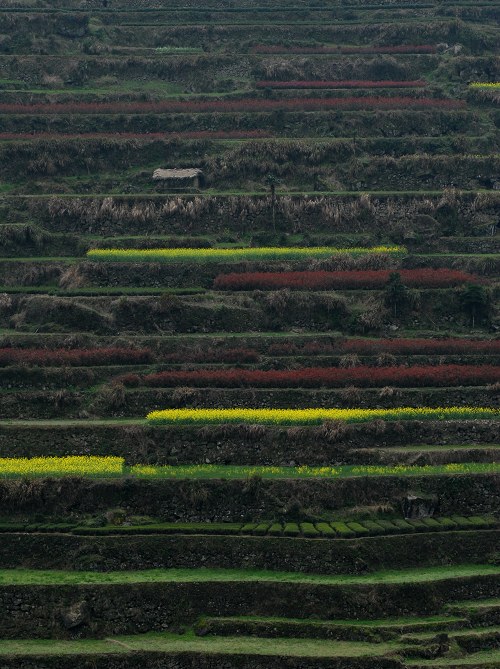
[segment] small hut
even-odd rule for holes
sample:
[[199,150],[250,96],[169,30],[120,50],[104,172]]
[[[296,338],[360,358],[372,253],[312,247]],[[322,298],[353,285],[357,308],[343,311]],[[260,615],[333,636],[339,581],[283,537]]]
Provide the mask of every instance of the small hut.
[[199,189],[203,184],[203,173],[201,169],[197,168],[191,168],[169,169],[157,168],[153,174],[153,180],[159,182],[167,188],[174,189],[192,188]]

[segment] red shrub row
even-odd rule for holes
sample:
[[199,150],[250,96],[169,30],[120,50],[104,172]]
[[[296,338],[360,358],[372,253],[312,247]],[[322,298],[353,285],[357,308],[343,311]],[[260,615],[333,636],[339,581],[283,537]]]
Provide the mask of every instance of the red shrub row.
[[0,140],[41,139],[137,139],[149,140],[152,139],[173,139],[177,138],[186,139],[237,139],[268,138],[273,135],[263,130],[250,130],[248,131],[187,131],[172,133],[163,133],[159,132],[151,133],[98,133],[66,134],[48,133],[44,132],[38,133],[0,133]]
[[349,46],[328,47],[320,46],[316,47],[284,46],[274,46],[258,45],[252,48],[252,53],[277,54],[291,53],[304,54],[320,54],[324,53],[339,54],[427,54],[437,53],[437,48],[433,45],[410,45],[388,46],[369,46],[365,47],[359,46]]
[[461,354],[479,355],[484,354],[500,354],[500,340],[488,341],[483,341],[463,339],[445,339],[441,340],[427,339],[352,339],[345,341],[342,348],[347,353],[354,353],[365,354],[385,352],[395,354],[442,354],[446,355]]
[[275,387],[279,388],[298,387],[344,387],[354,385],[360,387],[375,387],[388,386],[411,387],[473,385],[484,385],[498,382],[500,378],[500,367],[489,365],[480,366],[464,365],[438,365],[440,366],[390,367],[371,367],[363,366],[347,368],[306,368],[295,370],[260,370],[238,369],[186,371],[169,371],[143,376],[130,374],[119,378],[127,386],[173,387],[180,386],[237,388],[244,387]]
[[299,89],[317,89],[340,88],[406,88],[425,87],[428,83],[423,80],[399,81],[388,80],[384,81],[352,80],[322,81],[303,81],[294,80],[290,81],[260,81],[256,82],[256,88],[288,89],[292,88]]
[[0,367],[10,365],[57,366],[83,366],[123,364],[140,364],[152,362],[153,357],[151,351],[147,349],[111,348],[81,349],[28,349],[4,348],[0,351]]
[[153,362],[174,363],[252,363],[258,362],[260,357],[256,350],[241,347],[230,349],[182,350],[174,353],[154,355],[150,349],[109,348],[91,349],[26,349],[6,348],[0,349],[0,367],[11,365],[54,366],[92,366],[122,364],[144,364]]
[[201,100],[144,102],[84,102],[19,104],[11,103],[0,103],[0,114],[129,114],[181,112],[191,113],[198,112],[256,112],[280,110],[308,110],[347,109],[351,110],[377,108],[397,109],[437,107],[451,109],[465,107],[465,102],[461,100],[403,97],[378,97],[365,96],[361,97],[325,98],[305,98],[269,99],[253,98],[218,100]]
[[[346,271],[324,271],[270,272],[240,273],[222,274],[216,277],[214,284],[214,289],[231,290],[277,289],[283,288],[324,290],[331,289],[379,289],[385,286],[394,270],[350,270]],[[412,287],[433,288],[451,287],[470,281],[479,282],[478,278],[471,274],[457,270],[424,268],[411,270],[397,270],[404,284]]]
[[294,356],[336,355],[344,353],[342,346],[344,342],[340,337],[338,343],[334,343],[318,341],[312,341],[306,342],[300,346],[293,342],[287,341],[281,341],[272,344],[268,347],[266,352],[269,357]]
[[200,362],[227,363],[254,363],[259,361],[260,357],[256,350],[245,348],[241,348],[227,349],[221,348],[219,349],[211,349],[195,351],[181,351],[161,356],[161,361],[167,363],[196,363]]
[[319,341],[306,342],[301,347],[292,342],[282,342],[271,344],[267,351],[268,356],[321,355],[335,355],[349,353],[365,355],[376,355],[382,353],[390,353],[394,355],[457,355],[464,354],[477,355],[500,354],[500,340],[473,340],[456,338],[448,339],[401,339],[403,338],[389,339],[377,338],[379,339],[353,339],[341,340],[337,343],[327,343]]

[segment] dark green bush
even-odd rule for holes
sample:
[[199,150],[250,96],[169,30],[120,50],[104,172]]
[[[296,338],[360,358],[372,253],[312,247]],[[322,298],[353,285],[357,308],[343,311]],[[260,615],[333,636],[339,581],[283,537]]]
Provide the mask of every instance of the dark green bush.
[[271,523],[267,522],[262,522],[262,523],[257,524],[252,533],[258,536],[262,536],[266,535],[270,527]]
[[316,529],[320,532],[322,536],[326,536],[331,538],[335,536],[335,532],[329,524],[325,522],[318,522],[320,523],[316,523]]
[[473,523],[469,522],[469,520],[465,517],[457,515],[452,515],[451,519],[456,522],[459,528],[464,529],[468,529],[468,528],[472,529],[473,525]]
[[415,531],[421,531],[423,532],[428,531],[428,527],[426,525],[422,520],[418,519],[408,519],[408,523],[413,527]]
[[361,524],[356,522],[349,522],[345,524],[350,528],[350,529],[354,531],[356,535],[366,535],[370,534],[370,530],[369,530]]
[[247,523],[241,528],[241,532],[245,534],[249,533],[253,533],[254,529],[258,526],[257,525],[256,523]]
[[356,532],[355,532],[349,527],[348,527],[346,523],[340,522],[331,522],[330,525],[340,537],[345,538],[352,538],[356,536]]
[[300,523],[300,528],[305,537],[316,537],[320,536],[320,533],[316,528],[313,523],[305,522],[304,523]]
[[281,536],[283,532],[283,528],[281,524],[279,523],[273,523],[269,529],[269,534],[273,536]]
[[392,521],[381,519],[376,522],[384,529],[386,533],[401,533],[407,531],[409,531],[402,527],[399,527]]
[[398,528],[399,531],[410,533],[415,531],[415,529],[408,521],[401,519],[397,519],[393,521],[394,525]]
[[297,523],[285,523],[284,530],[284,535],[289,537],[298,536],[300,533],[300,529]]
[[387,530],[378,522],[367,520],[359,523],[366,528],[370,533],[375,535],[378,534],[382,534],[387,533]]
[[452,520],[451,518],[444,517],[442,518],[438,518],[436,519],[443,529],[457,529],[457,523]]

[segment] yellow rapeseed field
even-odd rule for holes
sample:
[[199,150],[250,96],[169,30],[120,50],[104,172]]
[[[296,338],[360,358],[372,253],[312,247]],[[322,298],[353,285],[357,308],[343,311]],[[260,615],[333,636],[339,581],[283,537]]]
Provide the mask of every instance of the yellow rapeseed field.
[[490,418],[500,417],[500,409],[473,407],[459,407],[433,408],[423,407],[417,408],[406,407],[390,409],[325,409],[319,408],[299,409],[170,409],[150,412],[147,416],[147,420],[153,423],[167,424],[212,423],[258,423],[276,425],[305,424],[319,424],[325,421],[339,420],[349,422],[361,422],[374,419],[391,420],[426,419],[443,420],[447,419]]
[[454,463],[443,465],[360,465],[326,466],[245,466],[208,464],[164,465],[137,464],[130,466],[126,466],[123,458],[112,457],[68,456],[66,457],[10,458],[0,459],[0,478],[8,478],[63,477],[68,476],[91,477],[122,477],[129,476],[139,478],[173,479],[200,478],[242,479],[254,477],[273,478],[338,478],[364,476],[399,476],[496,473],[500,470],[500,463]]
[[0,458],[0,477],[19,476],[62,476],[66,475],[87,476],[100,476],[119,475],[123,473],[124,459],[120,457],[70,456],[64,457],[7,458]]
[[469,84],[470,89],[471,88],[483,88],[496,89],[500,89],[500,82],[473,82]]
[[240,260],[264,260],[301,259],[309,257],[328,257],[338,254],[351,254],[356,255],[373,253],[400,254],[407,252],[403,246],[378,246],[373,248],[361,247],[344,248],[324,247],[267,247],[245,248],[167,248],[145,249],[127,249],[113,248],[91,249],[87,252],[87,256],[90,260],[103,261],[130,262],[184,262],[189,261],[200,262],[221,261],[232,262]]
[[243,466],[206,464],[198,465],[137,465],[130,467],[129,474],[141,478],[163,478],[167,479],[204,478],[238,479],[255,477],[270,478],[319,478],[324,479],[366,476],[409,476],[432,475],[494,473],[500,472],[500,464],[494,463],[454,463],[445,465],[375,465],[314,466],[302,465],[293,467],[281,466]]

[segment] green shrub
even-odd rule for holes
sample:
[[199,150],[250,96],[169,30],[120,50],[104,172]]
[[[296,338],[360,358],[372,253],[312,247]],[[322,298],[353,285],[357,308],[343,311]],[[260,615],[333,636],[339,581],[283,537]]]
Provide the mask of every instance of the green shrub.
[[407,520],[401,519],[397,519],[393,521],[394,525],[397,527],[399,531],[408,533],[412,532],[416,531],[415,530],[414,526],[410,524]]
[[492,517],[471,516],[467,518],[470,523],[478,527],[490,527],[496,525],[496,521]]
[[346,523],[340,522],[331,522],[330,525],[340,537],[345,538],[352,538],[356,536],[356,532],[355,532],[349,527],[348,527]]
[[[80,535],[85,535],[112,534],[117,532],[108,532],[107,529],[109,528],[97,527],[87,527],[81,526],[83,527],[77,527],[73,529],[73,534]],[[113,529],[119,529],[118,527]]]
[[283,528],[281,524],[279,523],[273,523],[269,529],[269,534],[273,536],[281,536],[283,532]]
[[313,523],[305,522],[304,523],[300,523],[300,528],[305,537],[315,537],[320,536],[320,533],[316,528]]
[[458,527],[463,528],[468,528],[472,529],[475,525],[469,521],[466,517],[455,515],[454,515],[450,518],[457,523]]
[[12,523],[0,523],[0,533],[7,532],[20,532],[25,531],[25,526],[24,524]]
[[414,530],[423,532],[428,531],[428,527],[425,524],[421,519],[408,519],[408,523],[412,526],[413,526]]
[[422,521],[427,527],[429,529],[437,531],[443,529],[439,522],[432,518],[424,518],[426,519],[422,519]]
[[58,532],[62,533],[67,532],[71,532],[75,527],[75,523],[54,523],[52,524],[46,524],[40,527],[40,531],[49,532]]
[[409,531],[399,527],[394,523],[396,522],[380,519],[382,520],[377,520],[377,522],[384,530],[387,534],[392,533],[398,533],[402,532]]
[[300,533],[300,529],[297,523],[293,523],[289,522],[291,523],[286,523],[284,527],[284,532],[283,532],[285,536],[298,536]]
[[329,524],[325,522],[318,522],[320,523],[316,523],[316,529],[320,532],[322,536],[334,537],[336,533],[335,532]]
[[369,530],[359,523],[355,522],[349,522],[345,524],[350,528],[350,529],[354,531],[356,535],[366,535],[371,534]]
[[269,522],[261,522],[255,527],[252,533],[253,534],[258,536],[262,536],[266,535],[269,530],[271,523]]
[[444,518],[437,518],[436,520],[440,525],[443,529],[448,529],[452,530],[457,528],[457,523],[452,520],[453,519],[446,517],[442,517]]
[[[115,534],[221,534],[239,534],[242,529],[242,523],[158,523],[154,524],[134,525],[125,525],[117,526],[109,525],[102,527],[75,527],[72,525],[61,525],[50,526],[46,531],[66,531],[72,530],[77,534],[93,535],[94,534],[108,535]],[[43,531],[42,528],[37,531]]]
[[378,522],[367,520],[359,523],[366,528],[370,533],[374,535],[381,534],[385,534],[386,532],[385,528]]
[[246,534],[250,533],[254,533],[253,532],[257,526],[257,524],[255,523],[247,523],[246,525],[245,523],[241,529],[241,532]]
[[193,523],[189,524],[185,524],[186,531],[195,533],[199,531],[199,532],[211,534],[239,534],[242,527],[241,523]]

